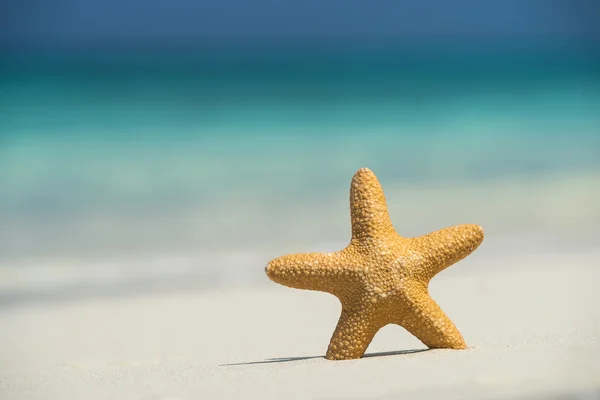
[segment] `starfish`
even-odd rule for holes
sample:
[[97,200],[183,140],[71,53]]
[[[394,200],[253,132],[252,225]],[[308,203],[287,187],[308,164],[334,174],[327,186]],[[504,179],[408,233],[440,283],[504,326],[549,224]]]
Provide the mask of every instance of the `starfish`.
[[313,253],[285,255],[270,261],[266,267],[266,274],[274,282],[294,288],[320,291],[332,294],[340,300],[342,307],[341,315],[330,342],[325,359],[336,360],[361,358],[378,330],[389,324],[399,324],[430,348],[466,349],[466,343],[456,327],[431,297],[428,290],[429,282],[435,275],[473,252],[483,240],[483,229],[478,225],[460,225],[447,228],[422,236],[413,238],[402,238],[393,228],[389,215],[383,190],[375,174],[367,168],[362,168],[353,176],[350,192],[352,238],[348,246],[342,250],[331,253]]

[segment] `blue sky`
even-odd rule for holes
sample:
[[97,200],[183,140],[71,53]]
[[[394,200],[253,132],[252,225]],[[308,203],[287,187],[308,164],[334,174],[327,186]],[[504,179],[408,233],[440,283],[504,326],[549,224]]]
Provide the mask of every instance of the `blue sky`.
[[142,43],[146,44],[185,41],[202,44],[222,41],[241,42],[323,40],[397,41],[442,40],[450,39],[471,40],[507,39],[546,42],[600,42],[600,0],[464,0],[442,1],[358,0],[65,0],[1,0],[0,5],[0,43],[13,46],[34,45],[91,45],[107,43]]

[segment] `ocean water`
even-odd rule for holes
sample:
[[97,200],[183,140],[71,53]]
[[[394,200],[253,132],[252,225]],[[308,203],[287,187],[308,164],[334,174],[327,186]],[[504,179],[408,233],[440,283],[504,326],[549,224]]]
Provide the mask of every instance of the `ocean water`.
[[245,50],[178,52],[65,52],[26,54],[6,53],[0,66],[0,255],[2,265],[54,265],[76,259],[79,266],[126,257],[226,257],[246,257],[259,250],[270,256],[289,250],[300,251],[344,242],[348,235],[347,187],[354,171],[364,166],[374,170],[388,191],[389,206],[409,232],[417,235],[440,224],[482,221],[507,232],[531,228],[543,230],[589,227],[600,221],[598,185],[600,173],[600,55],[591,51],[454,52],[449,50],[421,51],[403,49],[308,51]]

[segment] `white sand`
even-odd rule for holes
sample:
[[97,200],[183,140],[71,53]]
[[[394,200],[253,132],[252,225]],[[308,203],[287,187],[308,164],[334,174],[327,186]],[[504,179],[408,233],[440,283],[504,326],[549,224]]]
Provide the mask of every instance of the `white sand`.
[[390,325],[379,332],[367,352],[371,356],[358,360],[334,362],[322,358],[341,309],[336,299],[327,294],[289,289],[268,283],[250,288],[131,296],[80,301],[15,304],[0,308],[0,399],[242,399],[253,398],[302,399],[473,398],[555,398],[600,399],[600,272],[598,248],[577,256],[555,250],[555,255],[507,258],[474,255],[439,275],[432,283],[431,293],[461,330],[471,348],[464,351],[442,350],[411,352],[425,347],[400,327]]

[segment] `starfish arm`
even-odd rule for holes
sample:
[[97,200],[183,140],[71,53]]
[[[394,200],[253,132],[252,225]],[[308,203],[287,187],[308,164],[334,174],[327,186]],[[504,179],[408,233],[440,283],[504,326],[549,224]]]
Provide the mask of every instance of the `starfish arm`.
[[331,360],[343,360],[361,358],[365,352],[379,328],[376,324],[370,309],[367,307],[349,308],[342,305],[342,312],[336,328],[331,339],[325,358]]
[[456,327],[441,309],[438,305],[430,296],[426,288],[415,289],[405,292],[409,295],[408,308],[403,314],[399,324],[409,331],[414,336],[430,348],[464,349],[467,347],[463,337]]
[[483,229],[478,225],[467,224],[449,227],[423,236],[410,239],[410,247],[423,259],[418,268],[426,280],[429,280],[437,274],[451,265],[464,258],[474,251],[480,244],[483,241],[484,235]]
[[348,268],[346,259],[341,251],[332,253],[310,253],[286,255],[275,259],[269,262],[266,268],[266,273],[271,280],[277,283],[287,286],[299,289],[314,290],[337,294],[344,285],[343,280],[345,279]]
[[365,167],[356,172],[351,182],[350,199],[352,234],[353,239],[367,241],[373,238],[384,236],[394,231],[389,215],[383,190],[377,178],[373,172]]

